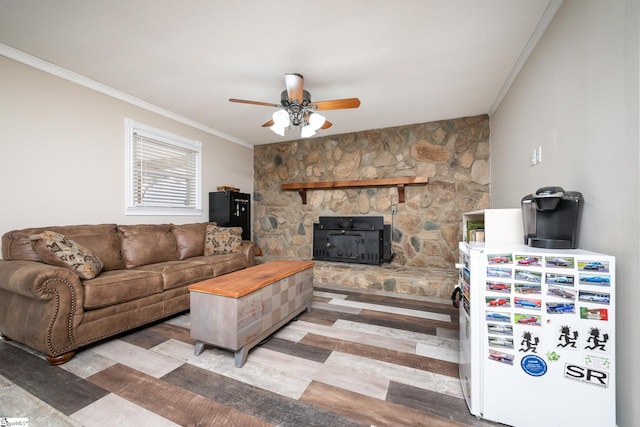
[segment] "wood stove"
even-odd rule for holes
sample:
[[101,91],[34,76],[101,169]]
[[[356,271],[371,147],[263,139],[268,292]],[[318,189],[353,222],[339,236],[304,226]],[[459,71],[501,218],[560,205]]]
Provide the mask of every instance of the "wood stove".
[[313,246],[313,259],[319,260],[381,265],[384,262],[390,262],[393,258],[391,251],[391,225],[385,225],[382,216],[321,216],[318,223],[314,223]]

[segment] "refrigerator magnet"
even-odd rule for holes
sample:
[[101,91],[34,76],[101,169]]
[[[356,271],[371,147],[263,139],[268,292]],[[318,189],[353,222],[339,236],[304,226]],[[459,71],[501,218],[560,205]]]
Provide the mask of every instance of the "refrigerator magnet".
[[544,375],[547,371],[547,365],[545,361],[540,357],[536,355],[528,355],[523,357],[521,361],[521,368],[528,374],[535,377],[539,377]]

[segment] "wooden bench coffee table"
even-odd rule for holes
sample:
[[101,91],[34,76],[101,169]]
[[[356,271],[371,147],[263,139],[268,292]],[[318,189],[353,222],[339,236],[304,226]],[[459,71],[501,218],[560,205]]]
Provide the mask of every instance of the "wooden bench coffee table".
[[242,367],[246,361],[249,350],[259,343],[304,310],[310,311],[313,291],[313,261],[277,260],[227,274],[190,285],[191,337],[196,339],[195,355],[200,355],[203,351],[206,343],[222,348],[235,351],[235,367]]

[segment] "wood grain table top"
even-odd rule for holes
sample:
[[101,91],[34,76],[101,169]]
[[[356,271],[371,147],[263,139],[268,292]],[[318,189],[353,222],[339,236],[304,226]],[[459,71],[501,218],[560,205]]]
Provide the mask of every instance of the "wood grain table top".
[[235,298],[239,298],[284,278],[313,267],[315,262],[309,261],[287,260],[276,260],[230,273],[217,277],[209,279],[189,285],[189,291],[207,293]]

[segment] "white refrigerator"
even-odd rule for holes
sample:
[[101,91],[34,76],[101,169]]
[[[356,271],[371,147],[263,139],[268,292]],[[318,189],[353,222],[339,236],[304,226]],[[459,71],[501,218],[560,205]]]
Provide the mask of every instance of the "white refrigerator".
[[534,248],[516,244],[468,244],[463,241],[460,245],[460,352],[460,378],[464,395],[471,413],[477,417],[518,427],[561,426],[615,426],[615,257],[582,250],[554,250]]

